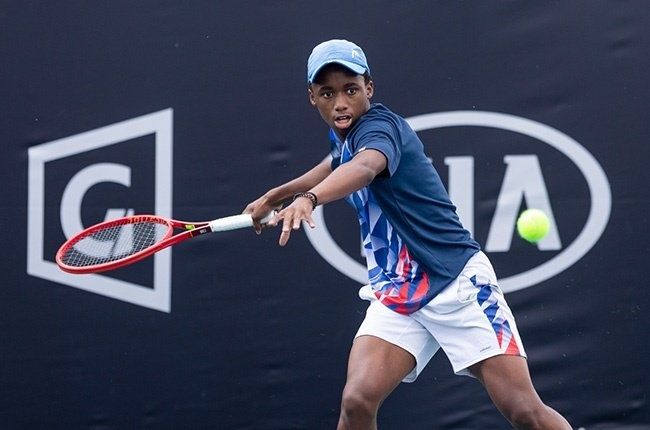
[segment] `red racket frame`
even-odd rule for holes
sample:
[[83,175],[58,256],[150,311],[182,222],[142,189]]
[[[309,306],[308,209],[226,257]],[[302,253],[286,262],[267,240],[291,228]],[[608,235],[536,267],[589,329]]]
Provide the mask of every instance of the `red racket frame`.
[[[137,262],[163,249],[199,235],[212,232],[208,222],[185,222],[154,215],[134,215],[104,222],[94,225],[82,231],[66,241],[59,249],[56,254],[56,263],[63,271],[74,274],[98,273],[115,269]],[[66,252],[78,242],[88,236],[100,230],[122,225],[132,224],[145,221],[153,221],[163,225],[167,225],[168,229],[162,239],[151,246],[129,256],[118,260],[87,266],[78,267],[65,264],[62,259]],[[186,231],[173,235],[174,229],[185,229]]]

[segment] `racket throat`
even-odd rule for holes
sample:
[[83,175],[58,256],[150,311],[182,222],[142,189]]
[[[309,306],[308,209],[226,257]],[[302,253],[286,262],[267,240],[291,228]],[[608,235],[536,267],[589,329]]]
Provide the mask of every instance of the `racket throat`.
[[209,225],[205,225],[205,226],[198,227],[193,229],[194,230],[190,230],[187,232],[189,237],[194,237],[213,232]]

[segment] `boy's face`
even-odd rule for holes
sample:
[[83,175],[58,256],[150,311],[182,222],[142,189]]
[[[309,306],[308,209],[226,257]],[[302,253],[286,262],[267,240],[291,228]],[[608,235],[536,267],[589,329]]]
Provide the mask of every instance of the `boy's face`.
[[370,102],[374,89],[372,81],[365,83],[363,75],[356,75],[337,68],[330,68],[322,71],[316,81],[310,85],[308,91],[311,104],[317,108],[324,121],[343,138],[344,138],[355,123],[370,107]]

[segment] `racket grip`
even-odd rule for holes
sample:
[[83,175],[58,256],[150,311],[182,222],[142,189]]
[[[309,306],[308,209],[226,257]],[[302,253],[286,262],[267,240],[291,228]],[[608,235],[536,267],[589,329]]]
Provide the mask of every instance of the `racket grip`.
[[[226,231],[250,227],[253,227],[253,221],[250,214],[241,214],[217,219],[209,222],[209,226],[212,232]],[[261,220],[262,225],[266,223],[275,215],[273,211]]]

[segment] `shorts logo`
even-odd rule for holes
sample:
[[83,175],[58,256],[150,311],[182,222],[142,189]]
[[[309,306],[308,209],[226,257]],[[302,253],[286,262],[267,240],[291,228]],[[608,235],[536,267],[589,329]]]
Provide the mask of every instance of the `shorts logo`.
[[[532,269],[500,279],[499,284],[505,293],[527,288],[540,283],[571,267],[595,245],[607,226],[611,210],[611,189],[605,173],[595,158],[579,143],[567,135],[542,123],[511,115],[492,112],[468,111],[454,111],[426,114],[406,119],[416,132],[447,127],[486,127],[516,133],[546,144],[566,156],[578,169],[586,181],[590,196],[589,214],[581,231],[571,243],[563,247],[538,158],[535,154],[517,155],[508,154],[502,158],[506,168],[487,239],[483,245],[487,252],[507,252],[510,248],[519,208],[524,200],[529,207],[541,208],[551,217],[551,229],[547,237],[538,243],[538,248],[543,251],[560,251],[554,257]],[[305,230],[310,242],[323,258],[342,273],[361,283],[367,283],[367,269],[339,247],[328,231],[322,207],[318,207],[312,215],[319,228]],[[446,157],[445,162],[449,169],[448,190],[466,229],[474,231],[473,157]]]
[[[68,238],[88,226],[81,222],[85,199],[92,187],[109,186],[131,188],[134,174],[132,166],[115,162],[92,162],[71,175],[61,194],[58,216],[47,207],[46,200],[53,198],[45,191],[49,184],[62,179],[55,168],[46,168],[53,163],[64,163],[66,169],[76,170],[75,161],[66,162],[67,157],[82,156],[91,156],[99,151],[121,144],[127,149],[139,144],[139,138],[154,135],[154,151],[141,151],[149,157],[154,172],[153,185],[153,196],[146,196],[153,201],[151,209],[157,214],[171,217],[172,207],[172,135],[173,109],[167,109],[32,147],[28,151],[28,237],[27,274],[72,287],[160,311],[171,312],[171,254],[169,250],[158,252],[153,259],[153,285],[149,286],[101,274],[74,275],[63,272],[56,266],[47,237],[55,228]],[[126,204],[124,208],[106,208],[102,219],[97,222],[133,214],[133,208]]]

